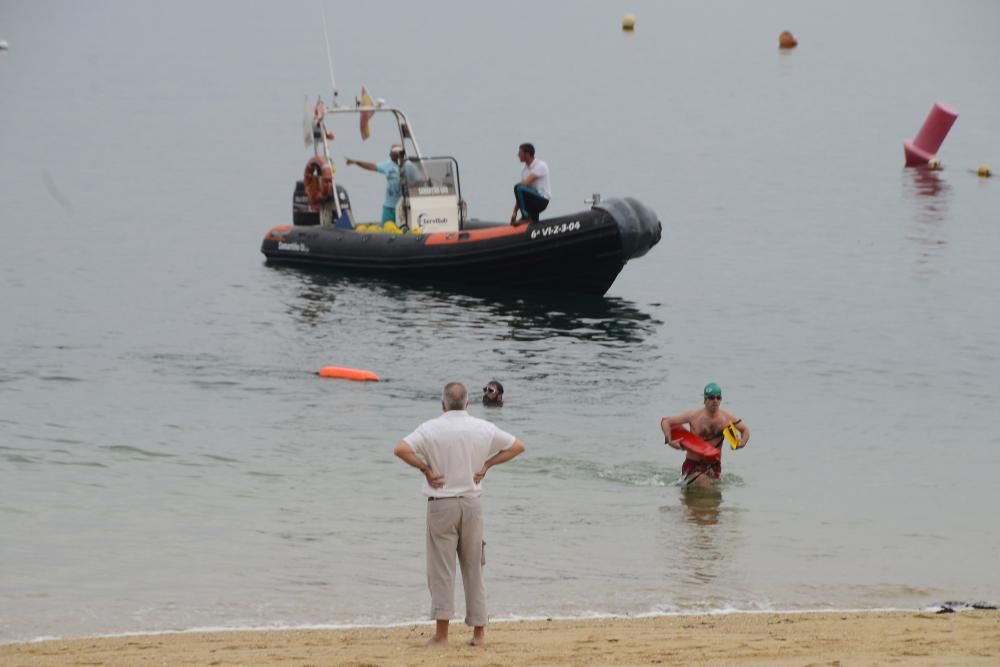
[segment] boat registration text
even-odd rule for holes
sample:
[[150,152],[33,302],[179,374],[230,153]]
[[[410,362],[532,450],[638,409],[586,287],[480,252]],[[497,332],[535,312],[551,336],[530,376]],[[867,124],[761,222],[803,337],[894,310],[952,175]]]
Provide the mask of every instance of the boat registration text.
[[530,237],[533,239],[539,237],[546,237],[558,234],[576,231],[581,229],[581,221],[573,221],[566,223],[545,227],[540,229],[532,230]]

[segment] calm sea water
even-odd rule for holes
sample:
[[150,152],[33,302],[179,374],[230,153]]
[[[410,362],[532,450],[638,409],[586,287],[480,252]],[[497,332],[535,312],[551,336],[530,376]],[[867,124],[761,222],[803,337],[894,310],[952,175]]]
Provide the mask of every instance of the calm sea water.
[[[484,415],[527,442],[526,455],[492,475],[486,488],[490,606],[495,618],[773,609],[916,608],[951,599],[998,600],[996,508],[1000,439],[994,426],[1000,359],[996,346],[1000,183],[970,174],[982,162],[1000,170],[998,3],[603,3],[574,7],[543,3],[325,3],[341,102],[350,102],[361,86],[407,110],[425,153],[457,155],[473,216],[498,219],[508,216],[518,142],[532,140],[553,171],[554,213],[578,210],[589,193],[636,196],[660,214],[664,241],[626,269],[605,298],[548,297],[497,290],[470,292],[268,267],[257,249],[267,227],[290,222],[291,187],[308,156],[300,141],[303,102],[331,89],[317,2],[258,8],[235,3],[0,2],[0,135],[0,199],[5,239],[0,250],[0,640],[199,627],[392,623],[424,618],[429,604],[423,576],[423,511],[417,477],[390,454],[396,441],[437,411],[440,386],[456,378],[475,388],[494,376],[507,386],[507,406]],[[699,405],[700,387],[711,379],[723,385],[726,406],[752,426],[751,446],[725,455],[725,478],[716,494],[686,496],[676,485],[681,455],[662,446],[658,417]],[[937,173],[902,168],[902,141],[916,133],[935,100],[961,112],[941,152],[945,170]],[[382,133],[362,145],[346,127],[337,171],[357,209],[377,215],[382,178],[345,167],[342,155],[380,160],[392,138]],[[377,385],[320,380],[311,373],[325,364],[369,368],[384,377]],[[783,28],[801,40],[793,53],[775,48]],[[639,18],[634,35],[618,29],[626,11]]]

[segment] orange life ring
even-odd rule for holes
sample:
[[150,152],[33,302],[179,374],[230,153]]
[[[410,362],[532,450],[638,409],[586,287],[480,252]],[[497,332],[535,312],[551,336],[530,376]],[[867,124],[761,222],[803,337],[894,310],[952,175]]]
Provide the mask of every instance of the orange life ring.
[[308,161],[304,171],[303,181],[306,194],[310,206],[315,207],[332,199],[334,190],[333,177],[333,167],[325,157],[317,155],[313,157]]

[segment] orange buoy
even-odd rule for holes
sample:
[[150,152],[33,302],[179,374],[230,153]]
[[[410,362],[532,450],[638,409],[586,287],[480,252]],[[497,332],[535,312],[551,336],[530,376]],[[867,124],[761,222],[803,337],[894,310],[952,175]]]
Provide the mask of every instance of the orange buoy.
[[784,49],[788,49],[793,48],[797,46],[797,41],[790,31],[783,31],[779,36],[779,48]]
[[315,373],[321,377],[346,379],[360,381],[379,381],[379,377],[372,371],[341,367],[331,367],[322,367],[321,369]]
[[333,177],[333,167],[325,157],[316,155],[308,161],[304,171],[303,182],[308,202],[314,208],[332,199],[334,190]]

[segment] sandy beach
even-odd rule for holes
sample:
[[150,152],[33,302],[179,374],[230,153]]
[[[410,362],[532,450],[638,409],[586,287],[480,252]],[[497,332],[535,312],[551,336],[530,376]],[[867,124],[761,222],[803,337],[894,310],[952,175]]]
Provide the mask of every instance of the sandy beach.
[[453,623],[452,646],[432,649],[423,646],[433,630],[430,624],[388,628],[191,633],[63,640],[0,645],[0,665],[349,665],[357,667],[428,665],[680,665],[789,666],[826,665],[840,667],[883,665],[957,666],[997,665],[1000,660],[1000,612],[975,611],[955,614],[917,612],[881,613],[739,614],[732,615],[498,623],[489,627],[489,645],[480,649],[465,645],[470,629]]

